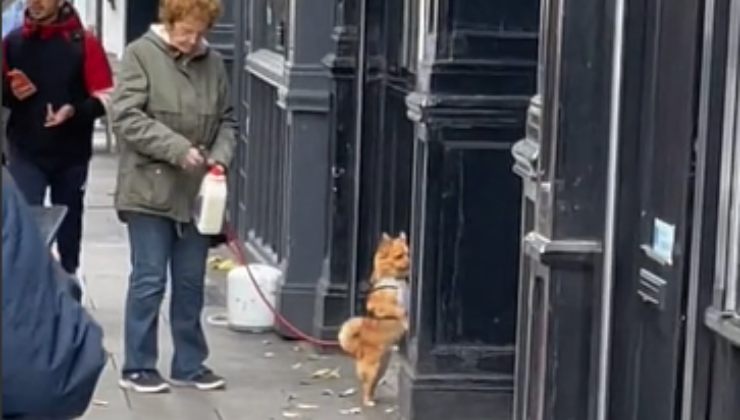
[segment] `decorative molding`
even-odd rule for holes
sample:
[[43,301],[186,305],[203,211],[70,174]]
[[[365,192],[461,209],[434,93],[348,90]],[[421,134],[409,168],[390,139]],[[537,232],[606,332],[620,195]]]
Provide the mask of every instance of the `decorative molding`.
[[705,325],[711,330],[734,346],[740,348],[740,321],[735,313],[723,312],[714,307],[709,307],[705,313]]
[[285,86],[285,59],[281,54],[265,49],[261,49],[247,55],[246,62],[246,68],[250,73],[276,88],[280,88]]
[[292,89],[281,87],[278,90],[278,96],[277,105],[287,111],[296,112],[328,113],[330,109],[330,94],[328,90],[322,89]]
[[530,98],[529,96],[523,95],[496,96],[492,95],[456,95],[432,94],[415,91],[408,95],[406,102],[408,109],[408,118],[417,123],[427,124],[444,120],[449,120],[470,122],[474,120],[478,123],[485,126],[498,125],[520,125],[524,123],[525,114]]

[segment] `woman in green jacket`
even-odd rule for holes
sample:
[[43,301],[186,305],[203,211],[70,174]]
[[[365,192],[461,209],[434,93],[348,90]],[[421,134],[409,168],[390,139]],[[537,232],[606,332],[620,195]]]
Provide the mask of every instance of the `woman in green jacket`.
[[200,183],[209,166],[219,165],[227,169],[235,146],[234,120],[229,97],[228,77],[221,55],[207,46],[204,36],[219,16],[221,9],[220,0],[161,0],[159,24],[153,25],[148,32],[128,46],[121,61],[116,90],[112,99],[113,128],[121,145],[115,204],[119,217],[128,225],[132,270],[130,275],[125,318],[125,358],[120,386],[139,392],[165,392],[170,387],[157,370],[157,321],[169,271],[171,280],[170,320],[175,348],[170,373],[172,383],[207,390],[222,388],[226,382],[204,365],[208,350],[200,319],[204,302],[204,278],[209,239],[198,232],[192,221],[193,207]]

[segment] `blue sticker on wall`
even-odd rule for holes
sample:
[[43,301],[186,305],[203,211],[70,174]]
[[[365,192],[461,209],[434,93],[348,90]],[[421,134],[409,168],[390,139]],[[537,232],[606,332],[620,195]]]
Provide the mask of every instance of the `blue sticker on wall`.
[[675,225],[670,224],[660,219],[656,218],[654,222],[652,252],[654,256],[662,260],[669,265],[671,265],[675,240]]

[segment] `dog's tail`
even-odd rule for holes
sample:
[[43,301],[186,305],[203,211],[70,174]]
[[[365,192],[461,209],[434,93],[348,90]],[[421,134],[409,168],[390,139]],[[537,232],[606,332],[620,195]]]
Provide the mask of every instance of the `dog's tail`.
[[347,353],[353,356],[356,356],[360,348],[361,340],[361,332],[363,325],[363,317],[353,317],[343,323],[338,334],[338,340],[342,349]]

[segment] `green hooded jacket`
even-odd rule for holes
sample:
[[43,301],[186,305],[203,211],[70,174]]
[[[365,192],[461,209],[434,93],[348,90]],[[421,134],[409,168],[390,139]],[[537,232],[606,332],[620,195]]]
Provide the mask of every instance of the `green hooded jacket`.
[[181,223],[191,222],[194,204],[206,167],[191,172],[181,168],[180,163],[191,147],[200,148],[207,157],[228,168],[236,145],[234,116],[229,94],[228,75],[221,55],[203,43],[195,54],[187,56],[177,52],[169,45],[166,34],[160,25],[153,25],[149,31],[126,48],[120,65],[116,87],[111,100],[111,122],[120,145],[120,156],[115,199],[115,207],[123,221],[127,212],[139,212],[166,217]]

